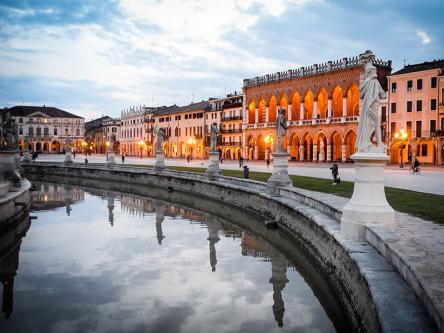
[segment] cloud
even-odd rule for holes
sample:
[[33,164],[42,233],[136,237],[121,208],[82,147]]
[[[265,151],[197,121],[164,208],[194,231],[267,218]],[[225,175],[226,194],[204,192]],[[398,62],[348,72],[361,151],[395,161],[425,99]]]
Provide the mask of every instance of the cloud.
[[[259,0],[181,1],[175,0],[147,1],[127,0],[99,2],[89,0],[59,1],[55,0],[5,1],[0,4],[0,79],[6,91],[1,94],[0,106],[9,105],[18,89],[7,83],[21,82],[25,77],[45,87],[50,82],[78,87],[70,91],[78,95],[51,99],[56,102],[64,99],[73,101],[64,103],[69,110],[83,109],[85,113],[119,115],[122,108],[139,104],[155,105],[188,104],[194,96],[195,101],[241,89],[243,79],[321,62],[357,55],[367,49],[373,50],[378,57],[394,60],[395,66],[407,58],[413,63],[440,57],[444,51],[444,39],[439,32],[444,25],[438,14],[444,5],[434,0],[420,5],[389,2],[384,13],[378,10],[382,2],[377,5],[368,1],[353,3],[299,0]],[[29,86],[19,99],[39,103],[55,93],[45,94],[42,87]],[[411,49],[419,36],[424,44],[431,43],[430,36],[434,36],[433,47]],[[359,29],[352,27],[352,22],[360,22]],[[58,87],[57,92],[63,93],[67,90]],[[38,97],[32,90],[40,91]]]
[[421,40],[422,44],[426,45],[430,43],[431,42],[431,38],[428,36],[426,32],[419,30],[415,33],[417,33],[417,36],[421,38]]

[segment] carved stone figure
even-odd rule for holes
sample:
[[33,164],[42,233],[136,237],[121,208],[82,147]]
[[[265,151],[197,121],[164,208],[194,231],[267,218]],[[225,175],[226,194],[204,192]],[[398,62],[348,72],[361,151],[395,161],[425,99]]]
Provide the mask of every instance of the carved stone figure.
[[282,109],[279,109],[277,118],[275,124],[277,140],[277,145],[276,150],[279,151],[283,151],[283,139],[285,135],[287,127],[286,125],[285,114],[285,109],[281,108]]
[[3,112],[1,116],[1,136],[0,141],[1,145],[0,149],[7,151],[14,151],[18,149],[18,126],[12,118],[11,114],[8,110],[8,112]]
[[373,135],[375,135],[377,147],[383,148],[383,144],[381,136],[380,121],[380,117],[378,116],[379,100],[385,98],[385,92],[377,79],[377,73],[376,68],[372,63],[374,56],[371,51],[367,50],[366,52],[360,55],[360,61],[365,65],[364,75],[359,88],[360,98],[362,101],[362,107],[358,127],[357,140],[356,144],[358,152],[369,152],[373,151],[374,146],[372,142]]
[[157,135],[156,151],[162,151],[163,142],[165,134],[164,130],[161,128],[160,127],[157,131],[156,135]]
[[211,151],[216,151],[217,140],[217,136],[219,132],[216,123],[214,123],[211,125],[210,134],[210,145]]
[[64,148],[66,153],[70,153],[71,151],[72,140],[69,134],[66,139],[64,144]]
[[112,134],[110,138],[110,143],[109,145],[108,152],[113,152],[114,150],[114,146],[116,139],[116,135],[114,134]]

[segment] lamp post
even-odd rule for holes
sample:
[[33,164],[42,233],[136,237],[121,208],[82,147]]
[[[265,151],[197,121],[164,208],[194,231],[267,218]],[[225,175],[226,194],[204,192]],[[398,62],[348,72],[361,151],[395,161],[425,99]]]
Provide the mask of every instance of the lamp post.
[[400,163],[399,167],[402,168],[404,168],[403,159],[403,150],[406,146],[405,142],[407,139],[408,134],[407,133],[404,129],[400,129],[399,134],[397,131],[395,134],[395,139],[402,141],[401,142],[399,147],[400,149]]
[[269,158],[270,154],[271,147],[273,146],[273,137],[269,134],[264,138],[264,142],[266,146],[266,159]]
[[140,158],[142,158],[143,149],[144,141],[142,140],[141,139],[138,143],[138,144],[140,148]]

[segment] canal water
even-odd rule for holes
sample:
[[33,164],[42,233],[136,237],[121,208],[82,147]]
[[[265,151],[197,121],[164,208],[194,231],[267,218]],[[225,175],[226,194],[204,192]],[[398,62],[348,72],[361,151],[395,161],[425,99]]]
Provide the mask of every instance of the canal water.
[[346,319],[339,304],[334,303],[335,296],[331,294],[312,268],[303,266],[298,259],[279,251],[278,247],[252,231],[243,229],[236,221],[228,221],[221,217],[160,200],[121,193],[56,184],[36,183],[38,189],[32,193],[31,226],[13,251],[0,257],[0,271],[3,287],[0,332],[256,332],[333,332],[347,327]]

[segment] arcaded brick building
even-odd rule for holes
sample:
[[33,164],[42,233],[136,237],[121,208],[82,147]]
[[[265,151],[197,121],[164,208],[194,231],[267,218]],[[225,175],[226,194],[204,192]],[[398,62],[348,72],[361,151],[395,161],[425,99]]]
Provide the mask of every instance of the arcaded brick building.
[[[243,104],[243,156],[248,159],[261,160],[266,159],[273,150],[276,141],[275,134],[275,123],[278,107],[285,108],[288,129],[283,142],[292,160],[311,161],[330,161],[334,160],[347,161],[354,152],[359,115],[359,82],[364,70],[357,57],[353,57],[276,73],[244,80],[243,89],[244,95]],[[391,61],[373,60],[378,72],[378,78],[383,88],[387,91],[387,76],[391,71]]]

